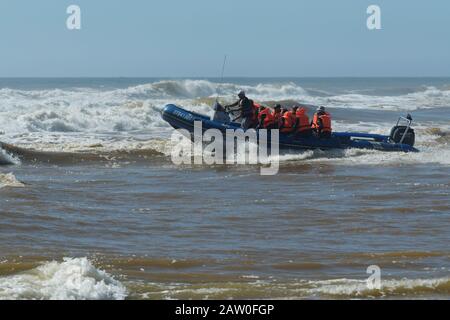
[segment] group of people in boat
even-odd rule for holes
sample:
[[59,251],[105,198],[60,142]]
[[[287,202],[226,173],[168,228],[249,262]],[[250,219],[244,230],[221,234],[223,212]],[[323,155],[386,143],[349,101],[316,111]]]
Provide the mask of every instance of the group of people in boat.
[[305,108],[299,105],[293,106],[290,110],[277,103],[273,109],[258,104],[247,98],[245,92],[242,91],[238,93],[239,100],[232,104],[223,107],[217,103],[215,107],[215,112],[213,120],[226,123],[231,122],[228,112],[238,112],[239,116],[232,121],[241,120],[241,126],[245,129],[253,128],[258,129],[279,129],[281,133],[290,134],[294,134],[300,137],[309,137],[313,135],[322,138],[327,138],[331,137],[332,128],[331,127],[331,115],[327,112],[323,106],[319,107],[313,116],[312,121],[310,121]]

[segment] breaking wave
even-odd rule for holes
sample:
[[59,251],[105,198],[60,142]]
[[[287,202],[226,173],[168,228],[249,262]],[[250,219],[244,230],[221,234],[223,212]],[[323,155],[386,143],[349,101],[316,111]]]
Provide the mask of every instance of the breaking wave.
[[48,262],[34,269],[18,274],[0,278],[0,299],[31,299],[76,300],[113,299],[124,299],[127,295],[127,290],[120,282],[104,271],[98,269],[86,258],[64,258],[63,262]]
[[14,175],[13,173],[8,173],[6,174],[0,173],[0,189],[6,187],[23,187],[24,185],[23,183],[18,180],[17,179]]
[[412,111],[421,109],[440,108],[450,108],[450,90],[441,90],[434,87],[427,87],[425,90],[396,96],[380,96],[357,94],[346,94],[327,97],[323,99],[315,100],[316,104],[324,104],[336,107],[343,107],[351,109],[370,109],[375,110]]
[[247,91],[249,96],[258,101],[278,100],[293,100],[317,105],[322,104],[332,107],[378,110],[414,110],[428,108],[450,107],[450,90],[427,87],[416,92],[394,96],[381,96],[353,93],[318,95],[292,82],[282,83],[264,83],[253,85],[242,85],[230,83],[217,83],[205,80],[166,80],[122,89],[104,90],[89,88],[79,88],[36,90],[0,89],[0,129],[8,133],[15,132],[120,132],[166,127],[166,124],[160,119],[159,110],[168,102],[177,102],[200,111],[211,110],[206,104],[195,105],[198,99],[213,98],[218,92],[224,100],[230,101],[234,99],[237,91],[243,89]]
[[[135,292],[132,297],[147,299],[292,299],[325,299],[329,298],[342,299],[400,298],[437,297],[447,297],[450,292],[450,278],[412,279],[390,279],[382,280],[380,289],[370,289],[365,280],[349,279],[314,280],[293,280],[289,282],[260,280],[258,276],[245,276],[241,282],[190,284],[173,283],[169,285],[155,283],[143,285],[135,284],[130,286]],[[247,279],[258,279],[251,281]]]
[[16,159],[5,151],[2,147],[2,145],[0,142],[0,166],[3,165],[11,165],[16,164],[18,163],[17,159]]
[[130,144],[126,147],[120,149],[120,144],[117,146],[106,146],[102,144],[86,145],[61,145],[57,147],[42,144],[28,148],[7,144],[2,144],[3,152],[14,155],[14,159],[19,159],[20,163],[45,163],[63,165],[77,164],[99,162],[127,162],[131,161],[135,162],[142,161],[148,162],[164,155],[163,151],[165,144],[162,142],[158,149],[158,145],[154,140],[150,143],[146,144]]
[[450,292],[450,278],[422,279],[408,279],[394,280],[382,280],[380,289],[370,289],[367,285],[366,281],[362,280],[343,279],[329,280],[313,282],[310,291],[313,295],[338,297],[341,298],[356,298],[379,297],[391,297],[433,295],[448,295]]

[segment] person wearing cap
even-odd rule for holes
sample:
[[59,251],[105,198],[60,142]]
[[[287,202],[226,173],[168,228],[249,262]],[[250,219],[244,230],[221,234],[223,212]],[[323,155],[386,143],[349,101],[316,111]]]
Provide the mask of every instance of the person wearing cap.
[[272,120],[271,129],[279,129],[282,121],[282,108],[281,104],[276,104],[272,113]]
[[224,123],[230,123],[230,117],[228,113],[227,113],[225,109],[220,103],[216,102],[214,106],[214,110],[213,121],[216,121]]
[[298,108],[299,107],[295,106],[290,110],[282,111],[281,123],[280,124],[280,132],[285,133],[291,133],[295,132],[297,121],[296,112]]
[[240,113],[238,117],[233,120],[236,120],[241,119],[241,124],[244,129],[248,129],[252,125],[253,119],[253,101],[247,98],[245,92],[241,90],[238,94],[238,96],[239,100],[232,104],[225,106],[225,109],[231,111],[237,111]]
[[325,107],[321,106],[317,109],[317,110],[313,117],[312,124],[311,122],[311,127],[312,129],[319,138],[330,138],[332,130],[331,125],[331,116],[327,111],[326,113]]

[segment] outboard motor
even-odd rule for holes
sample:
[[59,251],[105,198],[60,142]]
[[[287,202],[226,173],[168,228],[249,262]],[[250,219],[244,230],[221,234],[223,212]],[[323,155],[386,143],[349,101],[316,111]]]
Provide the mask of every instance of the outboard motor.
[[229,115],[226,111],[224,107],[216,100],[216,101],[213,108],[215,112],[214,113],[212,120],[224,123],[229,123],[231,120]]
[[[396,125],[391,129],[389,140],[394,143],[405,144],[410,146],[414,146],[415,140],[415,133],[413,128],[411,128],[412,118],[410,114],[407,114],[406,118],[404,117],[399,117]],[[406,122],[406,125],[400,125],[400,121],[402,121],[402,120]]]

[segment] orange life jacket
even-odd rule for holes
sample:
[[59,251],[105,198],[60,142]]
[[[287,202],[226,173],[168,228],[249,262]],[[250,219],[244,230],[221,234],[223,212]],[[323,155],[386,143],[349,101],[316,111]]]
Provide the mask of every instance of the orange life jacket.
[[263,115],[266,115],[270,113],[270,109],[267,108],[261,111],[259,111],[258,116],[258,120],[261,120]]
[[287,133],[292,132],[294,128],[293,128],[296,122],[296,115],[291,111],[287,111],[289,112],[284,113],[282,117],[284,121],[283,122],[283,126],[280,130],[280,132]]
[[303,132],[309,130],[310,130],[310,123],[308,115],[306,114],[306,110],[303,108],[299,108],[296,113],[297,121],[298,119],[297,130],[299,132]]
[[269,108],[266,108],[258,113],[258,121],[261,121],[262,118],[265,114],[265,118],[263,123],[263,127],[266,128],[273,122],[273,119],[271,111]]
[[[322,130],[320,131],[322,132],[330,132],[332,131],[331,124],[331,117],[329,113],[327,112],[324,113],[320,115],[319,116],[317,112],[316,114],[315,112],[312,124],[312,128],[316,130]],[[322,122],[322,128],[320,129],[319,122],[319,118]]]

